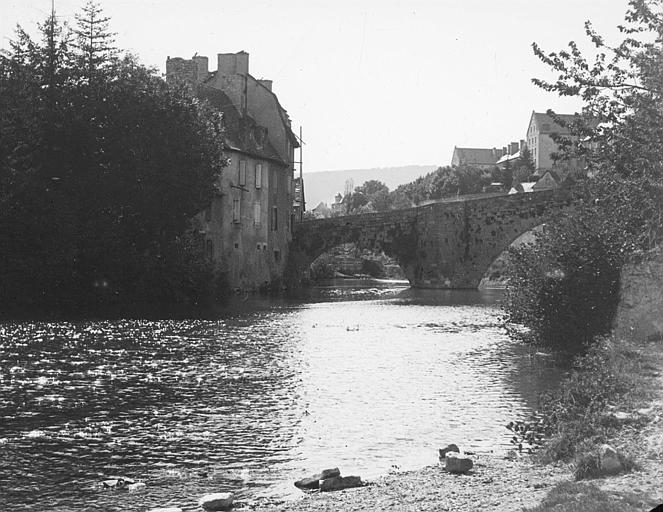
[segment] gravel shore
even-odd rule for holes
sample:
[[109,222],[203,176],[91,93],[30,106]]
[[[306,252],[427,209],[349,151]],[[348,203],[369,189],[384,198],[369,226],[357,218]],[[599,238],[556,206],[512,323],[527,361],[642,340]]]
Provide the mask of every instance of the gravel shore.
[[509,512],[536,505],[543,497],[549,488],[559,481],[569,478],[569,469],[562,465],[543,466],[535,464],[527,458],[512,460],[490,454],[472,456],[475,467],[466,475],[455,475],[447,472],[439,465],[426,467],[415,471],[392,473],[368,484],[364,487],[329,493],[312,492],[295,501],[258,505],[255,510],[270,512],[392,511],[413,512],[437,511],[472,512],[480,510],[490,510],[496,512]]

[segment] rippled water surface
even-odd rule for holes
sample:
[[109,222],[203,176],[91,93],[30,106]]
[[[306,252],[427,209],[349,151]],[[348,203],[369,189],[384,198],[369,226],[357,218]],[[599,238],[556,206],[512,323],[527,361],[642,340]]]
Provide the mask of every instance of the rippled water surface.
[[[196,498],[204,493],[230,490],[247,499],[263,495],[290,496],[294,479],[325,467],[339,466],[345,474],[372,476],[392,470],[413,468],[436,462],[438,446],[452,441],[478,451],[507,449],[509,437],[503,424],[532,410],[537,394],[550,384],[552,373],[545,360],[512,343],[501,330],[495,292],[445,292],[404,290],[390,285],[373,288],[333,287],[319,289],[315,297],[305,301],[247,302],[226,312],[222,319],[211,321],[137,321],[0,324],[0,510],[140,510],[171,504],[194,510]],[[122,474],[148,484],[136,492],[100,489],[98,482]]]

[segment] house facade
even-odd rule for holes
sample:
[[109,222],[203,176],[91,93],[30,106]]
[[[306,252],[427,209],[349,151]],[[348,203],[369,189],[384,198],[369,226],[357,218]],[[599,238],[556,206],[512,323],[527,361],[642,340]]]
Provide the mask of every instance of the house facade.
[[226,273],[231,287],[243,289],[255,289],[275,282],[283,275],[288,248],[292,236],[294,193],[294,150],[300,145],[292,131],[289,117],[272,91],[272,82],[268,80],[257,80],[250,75],[248,66],[249,56],[245,51],[234,54],[219,54],[217,70],[209,72],[207,57],[195,56],[191,59],[168,58],[166,65],[167,80],[184,82],[190,85],[197,96],[222,112],[225,128],[224,147],[230,163],[222,172],[218,186],[218,192],[207,209],[197,215],[194,220],[194,228],[200,236],[207,257]]
[[[545,113],[538,113],[533,111],[531,115],[527,130],[526,138],[526,143],[531,153],[532,159],[534,163],[536,175],[541,176],[547,171],[555,170],[560,171],[564,171],[567,167],[572,168],[577,166],[575,162],[569,162],[561,163],[557,162],[552,158],[552,154],[559,150],[551,135],[556,134],[564,136],[571,136],[571,132],[567,126],[562,126]],[[574,122],[575,116],[568,114],[561,114],[557,116],[564,122],[569,123]]]

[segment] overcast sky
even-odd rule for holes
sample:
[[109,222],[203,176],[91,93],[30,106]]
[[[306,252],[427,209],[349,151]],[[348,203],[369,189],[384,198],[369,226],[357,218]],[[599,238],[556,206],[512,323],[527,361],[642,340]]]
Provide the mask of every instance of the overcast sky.
[[[106,0],[101,3],[112,24],[118,47],[134,51],[144,63],[165,71],[166,56],[190,57],[195,53],[210,56],[210,69],[216,69],[216,53],[249,51],[251,75],[274,80],[274,91],[290,115],[296,132],[301,124],[304,136],[304,164],[307,171],[425,164],[448,165],[454,147],[497,147],[524,138],[531,111],[552,108],[562,114],[580,109],[580,103],[538,90],[529,79],[551,75],[532,53],[531,43],[535,41],[549,51],[562,49],[570,40],[585,41],[583,23],[590,18],[601,33],[615,35],[615,26],[623,21],[627,0],[427,0],[421,1],[367,0],[272,0]],[[0,35],[5,49],[17,23],[28,29],[47,16],[52,0],[0,0]],[[55,0],[56,13],[69,22],[84,0]]]

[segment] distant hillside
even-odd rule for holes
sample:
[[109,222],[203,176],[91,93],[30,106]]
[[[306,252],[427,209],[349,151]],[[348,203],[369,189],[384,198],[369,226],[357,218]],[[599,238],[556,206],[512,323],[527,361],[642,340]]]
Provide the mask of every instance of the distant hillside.
[[355,187],[360,185],[369,180],[380,180],[392,190],[398,186],[412,181],[421,176],[431,172],[440,167],[435,165],[413,165],[409,166],[384,168],[326,171],[304,173],[305,195],[307,209],[311,209],[318,205],[321,201],[330,204],[334,202],[334,196],[338,193],[344,194],[345,181],[352,178]]

